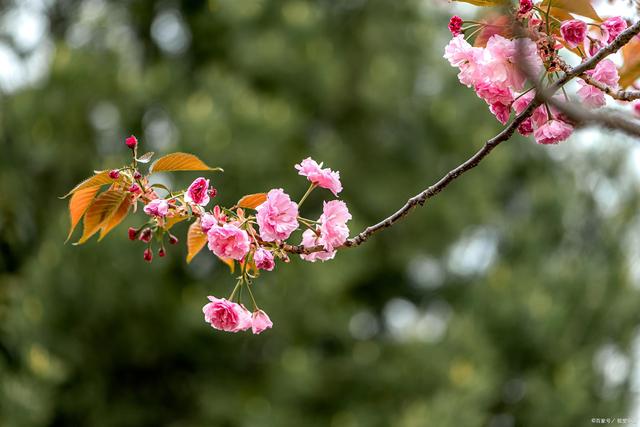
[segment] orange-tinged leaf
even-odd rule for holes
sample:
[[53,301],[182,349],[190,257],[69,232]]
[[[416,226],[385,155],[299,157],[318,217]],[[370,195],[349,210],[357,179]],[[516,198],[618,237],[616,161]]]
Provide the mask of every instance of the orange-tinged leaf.
[[104,223],[100,231],[100,235],[98,241],[100,241],[114,228],[122,222],[127,215],[129,210],[132,205],[131,197],[125,197],[120,204],[120,205],[109,220]]
[[510,25],[510,18],[504,15],[494,15],[484,19],[483,22],[486,24],[477,36],[474,42],[474,46],[479,47],[485,47],[489,39],[494,35],[500,35],[506,38],[513,38],[513,33]]
[[620,86],[624,88],[633,84],[640,76],[640,41],[638,38],[634,37],[627,45],[622,48],[622,55],[625,62],[619,71],[620,77]]
[[207,242],[207,235],[203,232],[200,224],[200,220],[196,220],[195,222],[190,225],[187,236],[187,246],[188,252],[186,260],[189,264],[193,258],[200,252]]
[[462,2],[471,4],[477,6],[504,6],[509,5],[509,0],[452,0],[455,1]]
[[603,21],[601,19],[593,7],[590,0],[546,0],[538,7],[544,11],[546,11],[550,1],[551,1],[551,6],[557,8],[562,9],[570,13],[575,14],[593,19],[597,21]]
[[254,209],[263,203],[267,200],[267,193],[254,193],[256,194],[251,194],[243,196],[237,203],[236,206],[242,208],[247,208]]
[[113,184],[114,180],[108,176],[109,171],[97,171],[96,174],[84,180],[78,184],[62,198],[65,198],[74,193],[82,189],[94,187],[98,187],[109,184]]
[[90,187],[79,190],[74,193],[69,200],[70,228],[67,238],[65,242],[69,240],[77,225],[91,204],[100,188],[97,186]]
[[188,153],[176,152],[178,153],[172,153],[162,157],[155,161],[150,167],[149,172],[175,171],[222,171],[222,168],[215,168],[211,167],[206,164],[196,156]]
[[83,222],[84,227],[82,236],[76,244],[81,244],[85,242],[94,234],[109,222],[127,195],[124,191],[108,190],[98,196],[86,212]]
[[229,258],[222,257],[218,257],[220,261],[221,261],[229,267],[231,273],[233,274],[235,270],[235,263],[233,259]]
[[166,218],[165,223],[164,229],[167,230],[171,229],[174,225],[187,219],[189,217],[186,215],[177,215],[172,217]]

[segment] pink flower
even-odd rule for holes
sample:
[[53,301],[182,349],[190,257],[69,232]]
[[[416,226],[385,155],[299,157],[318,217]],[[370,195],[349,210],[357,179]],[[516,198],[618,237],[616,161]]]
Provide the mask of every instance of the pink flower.
[[453,38],[446,47],[444,56],[452,66],[459,68],[460,72],[458,76],[461,83],[469,87],[473,86],[477,83],[481,81],[480,65],[482,61],[483,52],[482,48],[473,47],[465,40],[463,34]]
[[275,265],[273,253],[263,248],[258,248],[255,252],[253,257],[255,264],[258,269],[269,271],[273,270]]
[[209,295],[208,298],[211,302],[207,304],[203,307],[204,318],[207,323],[210,323],[213,328],[224,331],[231,332],[243,331],[252,327],[252,320],[251,313],[243,306],[225,299],[219,299]]
[[323,204],[323,213],[320,218],[320,224],[321,238],[324,246],[327,251],[332,251],[343,244],[349,236],[349,229],[346,224],[352,217],[348,210],[346,205],[343,201],[337,200],[332,200]]
[[149,202],[143,209],[145,213],[151,216],[162,217],[166,216],[168,212],[169,206],[167,200],[163,199],[156,199]]
[[613,62],[608,59],[604,59],[596,65],[595,69],[590,73],[593,78],[604,84],[613,88],[617,87],[619,79],[619,76],[617,68]]
[[[324,245],[324,243],[318,234],[310,229],[308,229],[303,232],[301,244],[306,248],[310,248],[319,245]],[[321,251],[313,252],[307,255],[303,254],[299,255],[302,259],[307,261],[314,262],[317,260],[324,261],[329,260],[334,258],[336,251],[334,250],[329,252],[327,251]]]
[[259,334],[265,330],[271,328],[273,324],[268,315],[262,310],[258,310],[253,312],[251,320],[251,325],[253,334]]
[[203,233],[208,233],[208,232],[213,226],[218,224],[218,222],[214,216],[215,215],[213,215],[209,213],[204,213],[200,218],[200,223]]
[[517,130],[521,135],[526,136],[530,135],[534,132],[532,119],[530,117],[525,120],[519,125]]
[[519,16],[520,15],[524,15],[528,13],[532,10],[534,5],[533,4],[532,0],[520,0],[520,7],[518,11]]
[[520,70],[516,63],[518,56],[518,49],[522,52],[523,57],[522,59],[536,75],[542,69],[543,65],[538,53],[536,44],[530,38],[523,38],[510,40],[496,34],[489,39],[482,58],[482,64],[478,72],[484,81],[488,81],[496,85],[500,85],[511,88],[516,91],[522,90],[526,81],[526,77]]
[[572,126],[560,120],[553,119],[541,126],[533,133],[537,143],[542,144],[556,144],[567,139],[572,134],[573,130]]
[[633,110],[636,115],[640,117],[640,101],[637,101],[633,103]]
[[126,138],[125,143],[130,149],[133,149],[137,146],[138,142],[136,137],[132,135],[130,137]]
[[475,89],[478,96],[486,101],[490,106],[490,110],[502,124],[506,124],[510,115],[511,104],[513,100],[513,96],[510,89],[486,82],[476,85]]
[[536,129],[540,127],[549,121],[549,114],[546,107],[543,104],[535,109],[532,115],[532,119],[533,125]]
[[263,240],[268,242],[287,239],[299,226],[297,219],[298,213],[298,207],[296,203],[291,201],[289,196],[281,189],[271,189],[267,196],[267,200],[256,208],[256,219],[259,226],[260,235]]
[[250,246],[249,236],[246,232],[235,225],[227,223],[221,226],[217,225],[213,225],[207,232],[208,242],[208,247],[213,253],[219,257],[240,260],[249,252]]
[[578,84],[582,87],[576,92],[581,101],[581,103],[588,107],[592,108],[596,108],[604,106],[606,104],[606,100],[603,92],[600,90],[586,83],[581,80],[578,80]]
[[205,206],[209,203],[210,199],[208,192],[209,184],[209,180],[202,177],[199,177],[189,186],[184,197],[185,201],[188,203],[193,203],[201,206]]
[[603,31],[607,43],[611,43],[615,38],[627,28],[627,23],[621,16],[617,16],[606,19],[603,23],[601,27]]
[[309,157],[301,161],[300,164],[295,165],[295,168],[299,171],[299,175],[306,176],[310,182],[320,187],[328,189],[336,196],[342,191],[342,186],[340,180],[339,172],[335,172],[328,168],[322,169],[322,163],[319,164]]
[[510,105],[506,105],[501,103],[495,103],[490,106],[490,110],[494,115],[498,121],[504,125],[508,122],[510,115]]
[[583,43],[585,39],[587,31],[587,24],[582,21],[573,19],[563,22],[561,26],[561,33],[564,39],[570,47],[574,48]]
[[531,102],[535,97],[535,91],[530,91],[516,99],[513,103],[512,106],[516,114],[518,115],[525,111]]
[[[587,72],[593,79],[614,89],[617,88],[619,79],[618,71],[615,65],[611,60],[606,59],[597,64],[594,70]],[[584,105],[594,108],[605,106],[606,102],[604,94],[601,90],[592,86],[580,79],[578,82],[580,89],[576,92]]]
[[459,16],[453,16],[450,20],[448,27],[453,36],[456,36],[461,34],[461,29],[464,22]]
[[489,82],[482,82],[475,86],[476,93],[480,98],[484,100],[489,104],[501,103],[501,104],[510,106],[513,101],[513,96],[511,92],[508,88]]

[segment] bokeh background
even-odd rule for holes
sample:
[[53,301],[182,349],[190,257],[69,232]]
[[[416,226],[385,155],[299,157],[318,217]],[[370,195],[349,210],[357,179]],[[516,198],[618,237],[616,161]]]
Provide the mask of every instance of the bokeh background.
[[[218,333],[203,322],[201,310],[207,295],[228,295],[235,280],[207,251],[185,264],[184,223],[175,227],[183,241],[165,259],[142,262],[143,244],[127,241],[126,227],[143,223],[142,217],[129,219],[100,244],[64,245],[68,224],[66,202],[57,198],[93,170],[118,166],[128,159],[123,137],[138,134],[144,151],[190,151],[227,172],[213,177],[220,203],[231,204],[242,195],[281,186],[298,199],[307,187],[292,165],[309,155],[341,173],[354,233],[384,217],[470,155],[501,128],[480,100],[460,85],[441,53],[450,36],[445,25],[454,11],[470,18],[477,9],[435,0],[192,0],[176,1],[26,0],[0,2],[0,421],[2,427],[57,426],[407,426],[583,426],[594,418],[634,417],[640,389],[638,325],[640,321],[640,153],[637,142],[587,129],[559,147],[542,147],[520,137],[503,144],[484,163],[402,222],[356,249],[341,251],[333,262],[311,264],[297,259],[262,277],[255,287],[258,300],[274,321],[274,328],[260,335]],[[187,185],[197,174],[184,173],[160,177],[175,186]],[[306,205],[308,216],[320,214],[322,193],[317,192]]]

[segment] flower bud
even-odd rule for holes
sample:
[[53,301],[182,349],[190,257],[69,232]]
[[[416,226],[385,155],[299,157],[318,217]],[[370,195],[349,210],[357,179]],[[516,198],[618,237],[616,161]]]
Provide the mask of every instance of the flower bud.
[[151,248],[146,248],[143,254],[144,261],[151,262],[153,258],[153,255],[151,250],[149,249]]
[[173,245],[177,244],[179,240],[178,239],[176,236],[172,235],[170,235],[169,238],[169,242],[172,246]]
[[133,149],[137,147],[138,141],[136,137],[132,135],[130,137],[126,138],[125,142],[127,146],[131,149]]
[[109,171],[108,176],[112,179],[118,179],[120,175],[120,173],[119,171],[114,169],[114,170]]
[[142,176],[140,172],[136,170],[133,175],[133,177],[135,180],[139,180]]
[[138,230],[133,227],[130,227],[128,230],[128,238],[133,241],[134,240],[136,240],[137,236]]
[[167,254],[166,253],[164,248],[160,248],[158,251],[158,255],[159,257],[163,257]]
[[208,195],[209,193],[210,198],[212,198],[216,197],[217,193],[217,189],[213,187],[212,186],[209,190]]
[[140,187],[137,183],[134,183],[129,187],[128,191],[132,193],[137,194],[141,192],[141,188]]
[[145,228],[142,232],[140,236],[140,240],[146,243],[148,243],[150,242],[152,237],[152,233],[151,229],[147,228]]

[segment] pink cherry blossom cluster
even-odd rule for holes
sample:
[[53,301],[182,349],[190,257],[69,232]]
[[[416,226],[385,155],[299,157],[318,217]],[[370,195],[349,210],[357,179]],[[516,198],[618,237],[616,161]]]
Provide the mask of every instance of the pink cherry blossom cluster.
[[[614,40],[627,26],[626,21],[620,17],[609,18],[600,23],[589,23],[576,19],[561,21],[551,17],[531,0],[521,0],[519,6],[513,11],[515,16],[529,30],[526,37],[514,37],[506,26],[501,27],[494,24],[470,21],[471,25],[464,27],[465,21],[455,15],[448,25],[453,37],[446,47],[444,55],[451,65],[459,70],[458,78],[462,84],[473,89],[478,97],[487,103],[491,112],[502,125],[508,122],[512,110],[516,115],[525,111],[535,95],[533,85],[527,86],[527,79],[522,70],[526,69],[542,81],[551,84],[557,77],[560,50],[566,48],[579,56],[580,60],[586,60],[601,48]],[[523,135],[533,135],[538,144],[556,144],[566,139],[572,134],[574,126],[568,119],[550,105],[542,104],[519,126],[518,131]],[[614,90],[618,89],[619,74],[615,65],[609,58],[598,63],[595,69],[586,73],[591,79]],[[593,108],[601,107],[606,104],[605,92],[579,78],[576,95],[583,105]],[[470,42],[478,33],[489,37],[476,37],[474,46]],[[637,104],[633,108],[640,110]]]
[[[300,207],[316,187],[328,190],[336,197],[342,190],[339,172],[329,169],[309,157],[294,166],[298,173],[309,181],[309,188],[297,203],[281,188],[270,189],[266,194],[251,195],[258,198],[255,204],[246,205],[241,202],[229,209],[217,204],[208,211],[207,207],[217,194],[217,190],[210,185],[210,180],[203,177],[196,178],[185,191],[174,193],[163,187],[169,193],[164,197],[160,197],[153,185],[135,169],[133,173],[127,168],[122,169],[136,186],[135,190],[130,188],[129,195],[133,204],[140,200],[148,220],[142,227],[131,227],[128,232],[130,240],[139,240],[147,244],[143,258],[150,263],[153,258],[152,245],[155,241],[159,245],[158,256],[165,257],[165,235],[171,245],[179,241],[169,231],[173,224],[185,219],[196,219],[190,229],[189,241],[193,236],[204,236],[203,244],[214,254],[230,266],[240,265],[241,272],[235,287],[227,299],[209,296],[210,302],[203,307],[205,321],[216,329],[231,332],[250,330],[256,335],[273,326],[269,316],[257,306],[251,287],[261,271],[273,271],[278,259],[284,262],[290,261],[285,248],[288,239],[297,231],[302,229],[300,244],[307,248],[315,248],[316,252],[301,255],[301,259],[312,262],[333,259],[337,250],[348,239],[349,233],[347,222],[352,218],[345,203],[338,199],[324,201],[321,215],[315,220],[300,216]],[[250,313],[240,301],[243,289],[247,290],[254,308]],[[124,142],[133,150],[135,159],[138,142],[133,135]],[[108,174],[113,179],[120,179],[116,172]]]

